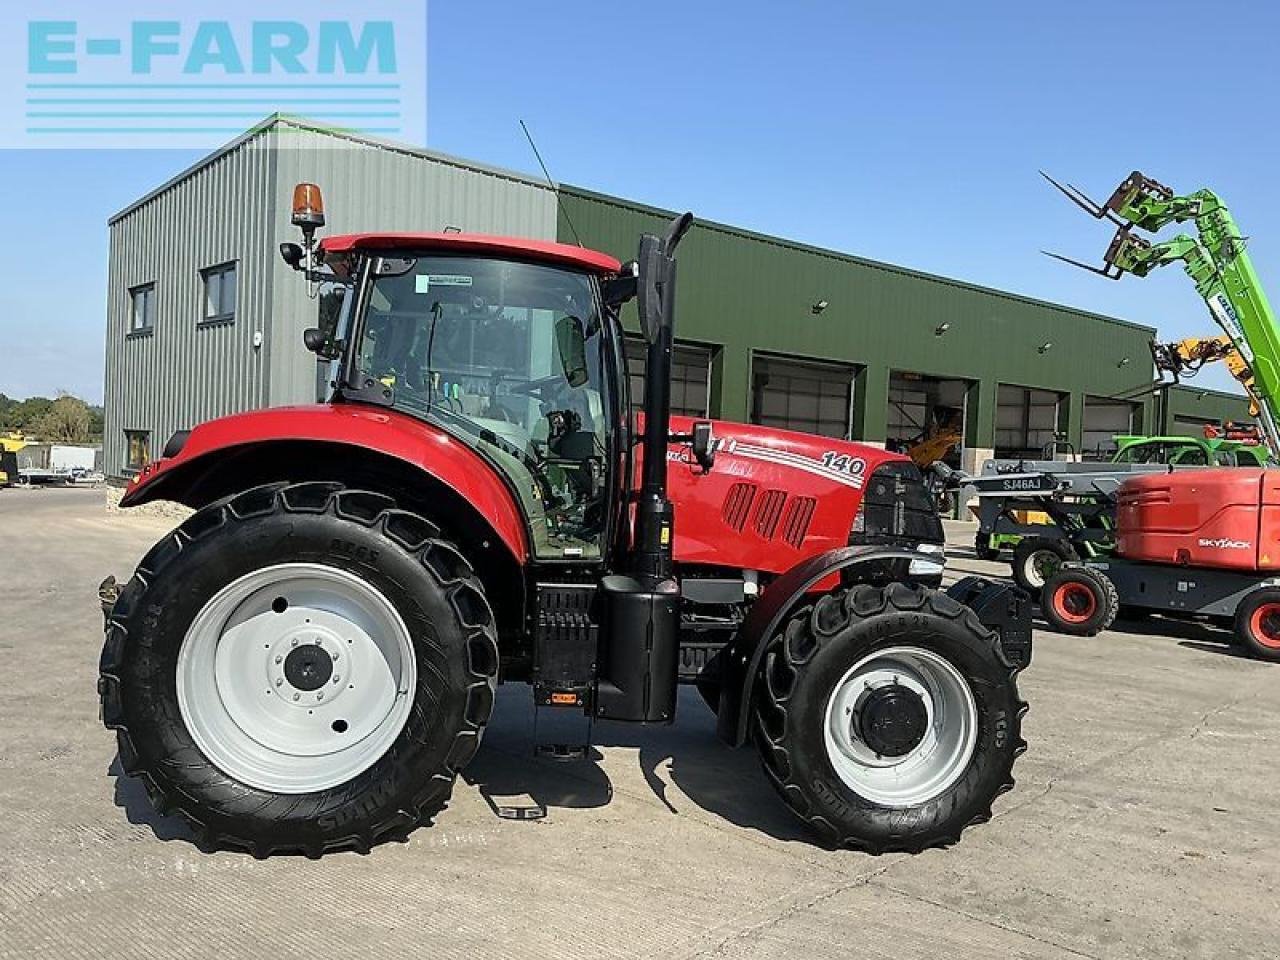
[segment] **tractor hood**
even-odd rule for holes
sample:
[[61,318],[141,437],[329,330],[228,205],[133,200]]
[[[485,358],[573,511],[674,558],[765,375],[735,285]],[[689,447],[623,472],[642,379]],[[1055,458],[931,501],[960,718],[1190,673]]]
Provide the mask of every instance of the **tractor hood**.
[[[876,471],[890,464],[895,477],[919,483],[919,499],[928,500],[917,471],[907,457],[872,446],[753,425],[714,421],[716,459],[711,472],[703,473],[686,446],[673,445],[669,453],[669,495],[676,507],[675,554],[676,562],[782,572],[804,557],[849,545],[856,518]],[[931,513],[930,535],[910,539],[941,543],[941,525]],[[670,422],[673,433],[691,433],[693,420],[674,416]]]

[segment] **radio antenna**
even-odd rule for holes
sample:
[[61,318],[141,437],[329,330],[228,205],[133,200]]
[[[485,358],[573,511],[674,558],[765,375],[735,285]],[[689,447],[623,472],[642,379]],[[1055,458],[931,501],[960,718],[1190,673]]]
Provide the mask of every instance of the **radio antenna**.
[[585,247],[562,201],[558,187],[553,180],[530,132],[522,118],[519,122],[537,161],[552,192],[560,212],[563,216],[578,246]]

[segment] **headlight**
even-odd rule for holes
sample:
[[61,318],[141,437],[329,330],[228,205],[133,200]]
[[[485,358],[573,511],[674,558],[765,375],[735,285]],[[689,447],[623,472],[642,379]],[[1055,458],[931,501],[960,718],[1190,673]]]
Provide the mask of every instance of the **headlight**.
[[909,567],[909,574],[915,576],[937,576],[943,573],[945,566],[945,549],[943,545],[931,543],[924,543],[916,545],[915,549],[920,553],[936,556],[937,560],[921,558],[911,560]]

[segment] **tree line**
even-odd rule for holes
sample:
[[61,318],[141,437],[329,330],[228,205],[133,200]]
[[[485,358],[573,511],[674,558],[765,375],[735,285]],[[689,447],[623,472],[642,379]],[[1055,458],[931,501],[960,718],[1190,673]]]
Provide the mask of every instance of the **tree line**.
[[21,432],[28,440],[61,443],[88,443],[102,441],[104,410],[102,406],[93,406],[67,392],[60,392],[56,398],[34,397],[19,401],[0,392],[0,433]]

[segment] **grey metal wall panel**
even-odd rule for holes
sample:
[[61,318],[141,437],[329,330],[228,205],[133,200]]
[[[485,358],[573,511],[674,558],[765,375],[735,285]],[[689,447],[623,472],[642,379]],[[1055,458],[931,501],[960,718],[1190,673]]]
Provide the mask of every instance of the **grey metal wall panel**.
[[[327,234],[373,231],[436,232],[452,226],[470,233],[485,233],[551,240],[556,239],[557,213],[553,190],[521,176],[460,163],[439,156],[335,136],[280,121],[272,130],[275,149],[275,191],[271,212],[277,243],[299,238],[288,219],[293,185],[303,181],[320,184],[326,201]],[[302,330],[316,323],[316,303],[307,296],[306,284],[277,258],[272,261],[276,274],[268,351],[270,404],[275,405],[313,401],[316,381],[315,360],[301,345]]]
[[[108,475],[121,476],[125,462],[124,430],[149,430],[154,457],[172,432],[208,418],[259,406],[266,396],[261,350],[254,344],[254,333],[265,329],[271,297],[271,223],[267,210],[272,188],[269,151],[262,149],[262,137],[254,137],[110,223],[110,241],[106,356],[104,465]],[[203,327],[203,268],[234,260],[238,266],[238,305],[234,323]],[[155,321],[151,335],[129,336],[130,288],[153,281],[156,285]]]
[[[172,432],[214,417],[263,406],[313,401],[317,364],[301,345],[301,332],[316,321],[316,303],[307,297],[307,285],[278,259],[278,243],[299,238],[289,221],[292,187],[301,180],[321,184],[327,201],[328,233],[374,231],[436,231],[454,225],[466,231],[556,239],[556,201],[552,189],[518,174],[467,164],[441,155],[332,134],[276,119],[185,173],[114,218],[110,226],[106,392],[105,464],[110,475],[123,474],[126,430],[149,430],[155,456]],[[238,261],[238,308],[234,324],[201,327],[202,269],[231,260]],[[150,336],[128,337],[130,288],[149,282],[157,283],[156,329]]]

